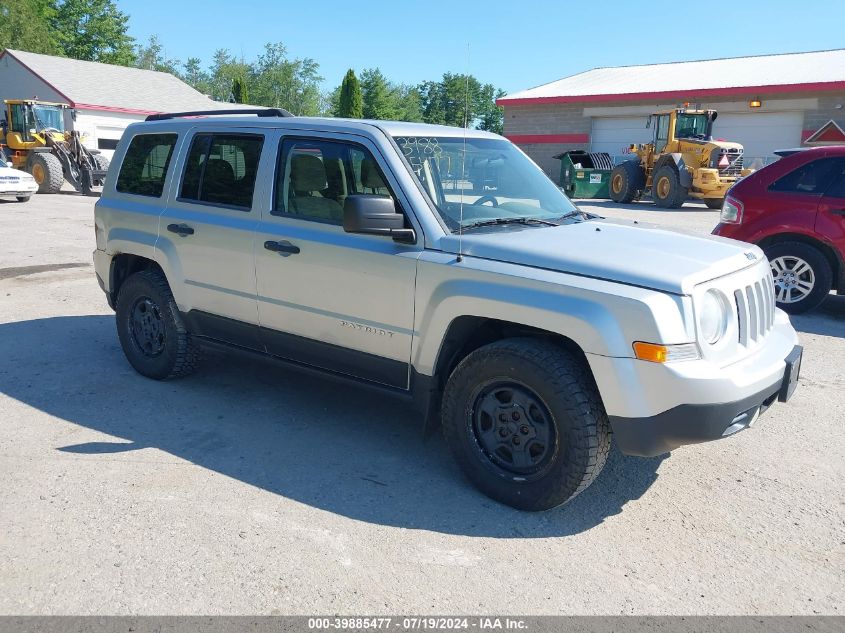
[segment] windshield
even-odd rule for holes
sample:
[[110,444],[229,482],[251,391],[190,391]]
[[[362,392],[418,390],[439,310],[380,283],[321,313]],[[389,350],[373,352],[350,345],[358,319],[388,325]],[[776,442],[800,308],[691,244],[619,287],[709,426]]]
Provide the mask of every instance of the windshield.
[[413,172],[434,203],[441,217],[450,230],[494,220],[540,220],[551,221],[577,212],[576,208],[554,183],[526,156],[511,143],[503,139],[439,137],[407,137],[394,137]]
[[53,128],[61,132],[64,132],[64,118],[62,109],[54,106],[45,106],[33,105],[32,109],[36,124],[39,131],[45,128]]
[[709,117],[705,114],[677,114],[675,138],[699,138],[703,140],[709,139],[710,135],[710,124]]

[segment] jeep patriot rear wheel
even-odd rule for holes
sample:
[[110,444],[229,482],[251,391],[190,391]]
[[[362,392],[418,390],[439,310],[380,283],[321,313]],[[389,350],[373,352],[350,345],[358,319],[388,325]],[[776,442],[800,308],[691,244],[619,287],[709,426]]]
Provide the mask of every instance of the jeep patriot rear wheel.
[[473,352],[461,361],[448,380],[443,397],[442,414],[443,431],[448,445],[465,474],[485,494],[502,503],[524,510],[546,510],[564,503],[585,489],[598,476],[606,461],[610,445],[609,424],[599,396],[582,363],[564,350],[541,340],[515,338],[495,342]]
[[193,372],[199,361],[199,350],[182,322],[174,299],[166,279],[158,272],[148,270],[133,274],[121,285],[116,306],[116,320],[119,339],[124,353],[134,369],[144,376],[160,380],[184,376]]

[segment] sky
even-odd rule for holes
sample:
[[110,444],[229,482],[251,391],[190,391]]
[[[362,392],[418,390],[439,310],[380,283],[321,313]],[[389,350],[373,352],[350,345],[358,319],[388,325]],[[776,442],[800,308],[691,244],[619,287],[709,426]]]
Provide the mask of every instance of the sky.
[[326,90],[339,84],[347,69],[379,68],[392,81],[412,84],[441,77],[444,72],[469,72],[484,82],[512,93],[597,67],[845,48],[845,0],[735,0],[728,2],[613,0],[537,0],[467,2],[459,0],[386,1],[256,0],[116,0],[119,8],[130,16],[130,34],[141,42],[158,34],[169,58],[199,57],[207,67],[216,48],[225,48],[248,62],[257,58],[266,42],[284,42],[291,57],[310,57],[318,61]]

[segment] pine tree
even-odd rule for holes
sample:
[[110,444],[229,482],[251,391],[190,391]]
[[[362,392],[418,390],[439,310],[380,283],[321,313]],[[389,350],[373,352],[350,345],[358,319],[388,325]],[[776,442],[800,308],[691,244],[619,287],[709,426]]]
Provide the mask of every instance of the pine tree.
[[353,70],[349,68],[341,84],[337,116],[344,118],[363,118],[363,104],[361,88],[358,80]]

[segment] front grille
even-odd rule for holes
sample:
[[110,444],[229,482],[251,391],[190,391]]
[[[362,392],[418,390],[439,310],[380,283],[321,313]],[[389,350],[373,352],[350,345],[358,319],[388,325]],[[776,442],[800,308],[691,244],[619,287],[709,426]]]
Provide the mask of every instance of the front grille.
[[735,290],[734,295],[736,303],[738,319],[738,337],[739,343],[747,347],[759,342],[772,328],[774,324],[775,299],[773,281],[770,273],[767,269],[764,276],[751,285]]
[[[743,168],[743,151],[736,149],[724,149],[714,156],[714,167],[718,168],[720,176],[734,176],[739,177]],[[723,157],[727,158],[728,166],[721,165],[724,161]]]

